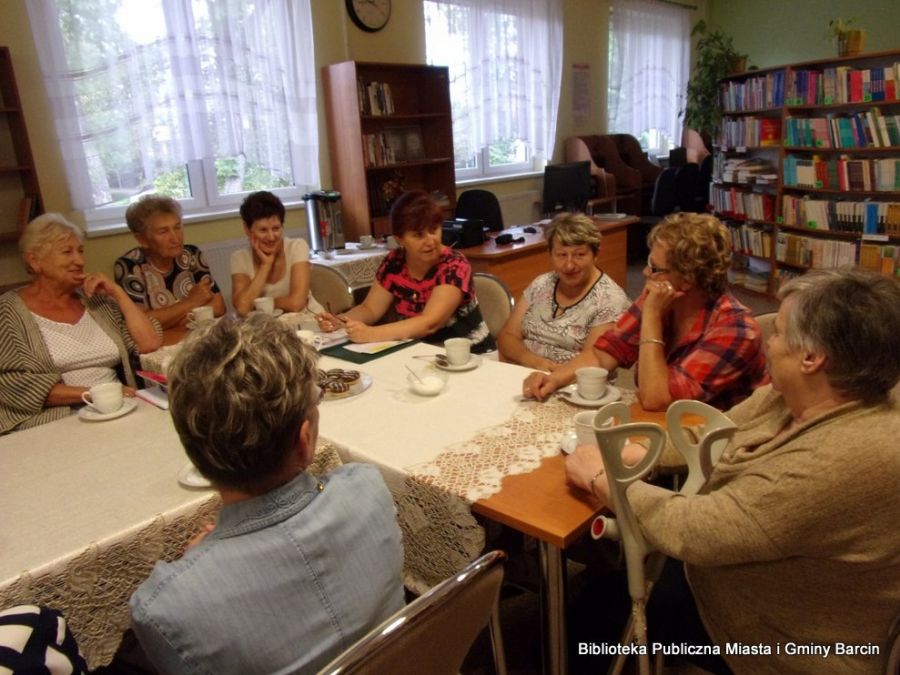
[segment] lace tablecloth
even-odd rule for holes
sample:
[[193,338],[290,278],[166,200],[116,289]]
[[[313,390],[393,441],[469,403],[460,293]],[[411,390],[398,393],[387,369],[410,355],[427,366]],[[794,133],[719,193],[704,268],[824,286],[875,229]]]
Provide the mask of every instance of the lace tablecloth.
[[335,253],[333,258],[325,259],[319,254],[315,254],[311,259],[311,263],[320,264],[338,269],[347,279],[353,290],[370,286],[374,281],[377,270],[387,253],[387,249],[382,245],[364,250],[358,248],[358,244],[348,243],[347,248]]
[[545,403],[522,400],[519,394],[527,369],[486,359],[474,371],[450,373],[448,387],[439,397],[425,398],[412,395],[406,387],[406,365],[422,365],[416,357],[437,353],[436,347],[420,343],[358,367],[325,357],[319,367],[358,368],[372,376],[372,388],[357,397],[324,403],[320,408],[320,433],[334,443],[345,461],[364,461],[378,465],[395,498],[406,551],[405,585],[419,593],[455,573],[480,554],[484,545],[484,532],[470,512],[471,503],[500,491],[502,478],[536,469],[544,458],[559,453],[562,434],[572,428],[572,417],[581,410],[555,397]]

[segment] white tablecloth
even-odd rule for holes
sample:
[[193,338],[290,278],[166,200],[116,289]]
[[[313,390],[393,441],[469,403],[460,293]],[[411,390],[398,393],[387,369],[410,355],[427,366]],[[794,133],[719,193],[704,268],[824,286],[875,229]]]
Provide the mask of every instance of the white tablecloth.
[[346,249],[336,250],[333,258],[327,259],[318,254],[313,254],[310,259],[312,263],[324,265],[338,269],[347,279],[350,285],[354,290],[371,286],[374,282],[377,270],[387,253],[385,245],[379,245],[372,248],[363,250],[358,248],[358,243],[348,243]]

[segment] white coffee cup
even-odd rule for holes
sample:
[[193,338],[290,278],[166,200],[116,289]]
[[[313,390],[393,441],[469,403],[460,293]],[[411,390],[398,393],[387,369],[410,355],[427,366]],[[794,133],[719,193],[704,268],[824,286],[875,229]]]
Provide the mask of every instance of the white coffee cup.
[[274,298],[268,297],[259,297],[254,300],[254,306],[257,311],[269,314],[273,314],[275,309],[274,304]]
[[584,367],[576,370],[576,374],[577,392],[580,397],[587,400],[595,400],[601,398],[606,392],[607,387],[608,373],[607,369],[599,367]]
[[372,247],[374,243],[373,236],[369,235],[361,235],[359,243],[361,249],[368,249]]
[[399,247],[399,243],[397,239],[392,235],[388,235],[386,238],[386,244],[388,249],[395,249]]
[[206,305],[195,308],[189,312],[189,319],[196,323],[210,321],[214,319],[214,309],[210,306]]
[[578,445],[586,444],[596,446],[597,442],[593,422],[597,414],[597,411],[584,411],[574,415],[574,423],[577,440]]
[[451,366],[461,366],[466,364],[470,359],[471,340],[464,338],[452,338],[445,341],[444,344],[447,360]]
[[106,414],[114,412],[120,409],[123,403],[123,395],[122,384],[119,382],[110,382],[93,386],[86,392],[82,393],[82,400],[101,414]]

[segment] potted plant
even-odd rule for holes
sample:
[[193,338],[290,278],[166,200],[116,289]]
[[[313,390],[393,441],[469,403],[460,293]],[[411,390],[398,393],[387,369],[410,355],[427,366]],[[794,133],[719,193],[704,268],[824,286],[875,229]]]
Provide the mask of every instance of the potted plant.
[[852,17],[846,20],[840,17],[830,20],[829,23],[829,35],[831,39],[837,43],[839,56],[852,56],[860,54],[864,48],[865,38],[865,31],[859,28],[855,28],[856,18]]
[[714,137],[722,115],[720,95],[720,81],[729,74],[746,70],[747,55],[738,53],[734,48],[732,37],[718,30],[708,31],[705,20],[700,20],[691,31],[692,37],[699,35],[696,47],[696,59],[687,88],[687,96],[683,113],[685,126]]

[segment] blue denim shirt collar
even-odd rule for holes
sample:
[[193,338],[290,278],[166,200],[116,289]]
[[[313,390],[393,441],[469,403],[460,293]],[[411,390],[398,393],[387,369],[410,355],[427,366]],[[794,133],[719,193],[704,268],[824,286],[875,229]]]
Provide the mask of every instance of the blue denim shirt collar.
[[264,494],[247,500],[225,505],[220,509],[215,529],[210,536],[216,538],[227,538],[266,528],[283,521],[301,511],[321,492],[320,483],[325,483],[314,476],[303,472],[287,483]]

